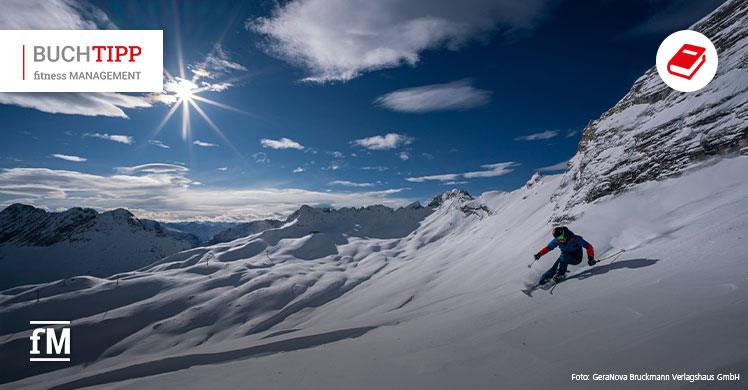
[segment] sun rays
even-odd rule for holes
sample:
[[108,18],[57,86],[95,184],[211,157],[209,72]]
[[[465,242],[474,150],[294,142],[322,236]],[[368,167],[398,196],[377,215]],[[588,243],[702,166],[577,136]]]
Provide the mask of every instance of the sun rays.
[[[192,144],[193,119],[192,110],[196,113],[209,128],[221,139],[223,143],[234,151],[240,158],[245,159],[238,150],[229,140],[221,129],[198,103],[203,103],[226,110],[254,117],[252,114],[224,103],[215,101],[201,94],[210,92],[219,93],[234,85],[233,83],[243,77],[221,80],[215,78],[234,72],[246,72],[246,68],[239,64],[229,60],[219,41],[202,62],[192,65],[186,66],[181,43],[180,23],[177,19],[175,24],[177,33],[175,37],[178,72],[177,77],[164,69],[164,91],[154,97],[155,99],[171,107],[148,138],[153,139],[157,136],[176,114],[180,110],[181,122],[180,132],[183,140],[188,146]],[[188,71],[192,76],[187,76]]]

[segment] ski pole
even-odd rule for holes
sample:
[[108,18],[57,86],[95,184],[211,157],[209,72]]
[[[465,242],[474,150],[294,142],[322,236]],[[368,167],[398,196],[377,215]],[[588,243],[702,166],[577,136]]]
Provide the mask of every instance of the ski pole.
[[538,259],[534,259],[534,260],[526,266],[529,268],[531,268],[534,263],[538,261]]
[[596,260],[596,264],[598,262],[604,261],[619,255],[625,252],[625,249],[622,249],[617,252],[602,258],[598,260]]

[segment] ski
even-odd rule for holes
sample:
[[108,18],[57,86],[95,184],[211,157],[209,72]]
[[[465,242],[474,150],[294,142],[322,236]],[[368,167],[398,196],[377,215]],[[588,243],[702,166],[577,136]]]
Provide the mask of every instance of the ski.
[[521,290],[523,293],[529,297],[532,297],[532,292],[533,292],[539,289],[543,289],[546,290],[551,287],[551,285],[555,283],[556,282],[550,281],[548,283],[542,284],[537,283],[537,284]]

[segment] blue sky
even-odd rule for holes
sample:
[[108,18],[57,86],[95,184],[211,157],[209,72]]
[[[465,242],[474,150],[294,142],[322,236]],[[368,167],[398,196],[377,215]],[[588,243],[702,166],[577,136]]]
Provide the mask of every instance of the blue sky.
[[[83,206],[104,209],[126,206],[138,215],[162,219],[246,219],[285,214],[302,204],[356,206],[377,203],[400,205],[458,187],[476,194],[489,190],[511,190],[523,184],[534,171],[558,165],[574,155],[583,127],[613,105],[645,70],[654,65],[656,47],[669,33],[686,27],[716,7],[721,1],[656,0],[627,2],[527,1],[378,1],[295,0],[283,2],[163,1],[8,1],[0,3],[0,28],[85,28],[164,29],[166,92],[160,95],[82,94],[0,94],[0,115],[4,137],[0,149],[0,202],[22,202],[53,209]],[[188,133],[183,128],[179,90],[201,88],[194,98],[185,94],[214,124],[209,124],[191,104]],[[156,132],[160,124],[173,107],[174,115]],[[180,81],[180,57],[185,81]]]

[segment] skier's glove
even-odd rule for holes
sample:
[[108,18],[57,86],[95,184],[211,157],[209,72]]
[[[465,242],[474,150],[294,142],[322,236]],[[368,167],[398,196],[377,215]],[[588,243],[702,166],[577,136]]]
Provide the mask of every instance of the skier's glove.
[[588,257],[588,265],[591,266],[595,265],[596,263],[596,262],[593,257]]
[[534,258],[536,261],[540,259],[542,255],[540,253],[536,253],[534,256]]

